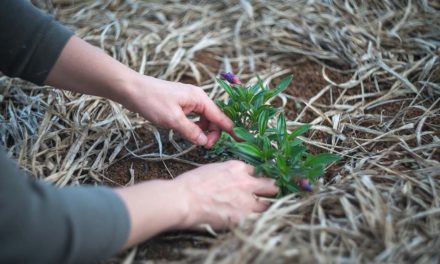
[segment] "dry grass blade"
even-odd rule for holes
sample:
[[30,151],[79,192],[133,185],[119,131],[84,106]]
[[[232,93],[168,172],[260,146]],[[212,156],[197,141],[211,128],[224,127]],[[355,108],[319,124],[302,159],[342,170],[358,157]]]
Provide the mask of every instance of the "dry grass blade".
[[[257,72],[270,84],[299,65],[305,65],[303,58],[321,66],[317,74],[325,81],[308,99],[292,87],[279,97],[286,112],[296,109],[287,124],[291,130],[304,123],[313,123],[312,131],[303,139],[315,151],[330,150],[345,156],[344,161],[334,164],[321,182],[317,192],[309,196],[293,195],[275,202],[269,210],[256,219],[250,219],[227,234],[218,236],[209,248],[187,250],[183,262],[228,263],[303,263],[325,262],[438,263],[440,242],[440,4],[436,1],[377,1],[325,0],[319,1],[258,0],[252,1],[191,1],[54,0],[35,2],[53,14],[86,40],[102,48],[118,60],[143,74],[200,85],[212,98],[225,98],[213,80],[221,70],[240,72],[242,79],[251,83]],[[155,161],[172,160],[196,164],[182,157],[194,148],[180,145],[169,137],[177,152],[165,153],[161,146],[163,137],[152,127],[159,144],[141,145],[138,131],[152,126],[138,116],[104,99],[33,86],[16,80],[0,76],[0,144],[26,169],[35,176],[60,185],[104,181],[105,169],[119,160],[128,157]],[[137,248],[114,262],[141,263],[146,257]],[[306,79],[306,89],[313,86],[314,79]],[[343,80],[334,77],[335,73],[347,77]]]

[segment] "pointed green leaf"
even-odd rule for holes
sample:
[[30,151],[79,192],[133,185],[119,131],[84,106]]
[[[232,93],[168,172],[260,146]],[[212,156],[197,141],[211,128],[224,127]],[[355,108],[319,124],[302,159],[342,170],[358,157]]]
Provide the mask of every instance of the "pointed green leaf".
[[286,122],[285,117],[283,113],[282,113],[278,116],[277,125],[277,132],[280,133],[285,133],[286,131]]
[[257,83],[255,84],[249,88],[248,87],[249,91],[253,94],[256,94],[260,88],[260,87],[259,83]]
[[293,141],[290,141],[290,145],[291,147],[298,146],[302,144],[302,141],[298,139],[294,139]]
[[247,91],[241,87],[237,87],[233,88],[236,92],[239,97],[236,99],[242,101],[248,101],[246,100],[247,98]]
[[304,166],[307,167],[315,167],[319,165],[326,165],[329,163],[340,160],[341,158],[340,156],[328,153],[323,153],[313,156],[312,155],[308,157],[304,163]]
[[256,166],[260,164],[261,164],[262,161],[258,158],[251,156],[241,152],[234,151],[232,152],[236,155],[235,156],[244,161],[245,161],[250,164]]
[[258,131],[260,135],[264,135],[265,131],[266,131],[267,125],[269,118],[269,111],[265,110],[264,110],[259,114],[258,121]]
[[287,88],[291,81],[292,81],[293,77],[294,76],[290,75],[281,80],[275,88],[269,91],[269,93],[265,94],[265,98],[264,96],[265,101],[269,100],[269,99],[274,97],[278,95],[278,94],[282,92]]
[[288,167],[285,159],[280,154],[276,159],[276,163],[278,167],[283,173],[287,173],[288,169]]
[[301,156],[305,153],[306,149],[306,147],[302,145],[297,145],[299,146],[291,146],[290,151],[289,157],[289,161],[293,163],[294,161],[299,160]]
[[287,133],[286,125],[286,121],[285,118],[284,113],[282,113],[278,116],[277,125],[277,131],[279,145],[280,143],[281,145],[284,140],[284,138]]
[[237,120],[237,113],[233,107],[231,106],[226,106],[223,108],[223,112],[232,120]]
[[306,176],[308,178],[312,181],[314,182],[318,176],[319,177],[322,176],[324,173],[324,167],[323,165],[319,165],[315,167],[313,167],[307,171]]
[[222,88],[227,92],[229,96],[233,98],[234,96],[235,98],[235,93],[233,92],[231,87],[230,87],[228,83],[227,84],[224,80],[220,79],[217,79],[217,81]]
[[221,109],[223,109],[226,105],[223,101],[219,100],[215,100],[216,105]]
[[236,136],[237,136],[241,139],[244,139],[242,140],[253,142],[255,139],[254,135],[249,132],[245,129],[241,127],[236,127],[232,129]]
[[258,158],[260,158],[264,155],[262,155],[262,151],[255,145],[249,142],[242,142],[235,144],[236,149],[240,152],[247,155]]
[[258,84],[261,90],[267,90],[267,87],[264,86],[264,81],[259,77],[261,76],[257,75]]
[[296,129],[288,136],[289,140],[292,140],[302,134],[308,131],[308,130],[313,126],[309,124],[305,124],[303,125],[302,125]]
[[290,193],[293,193],[300,192],[300,188],[294,183],[288,183],[290,184],[286,184],[286,187]]
[[293,77],[294,76],[290,75],[285,77],[279,82],[274,90],[275,91],[275,95],[280,93],[286,89],[292,81]]
[[258,108],[259,107],[263,105],[265,103],[264,98],[266,91],[261,91],[254,95],[250,102],[253,106]]

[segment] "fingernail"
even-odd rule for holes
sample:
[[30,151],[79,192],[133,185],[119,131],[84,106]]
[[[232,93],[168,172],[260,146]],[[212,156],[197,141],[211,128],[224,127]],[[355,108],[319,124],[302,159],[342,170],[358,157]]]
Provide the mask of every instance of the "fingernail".
[[196,139],[198,145],[203,145],[207,144],[208,139],[206,135],[204,133],[200,133],[197,139],[197,141]]

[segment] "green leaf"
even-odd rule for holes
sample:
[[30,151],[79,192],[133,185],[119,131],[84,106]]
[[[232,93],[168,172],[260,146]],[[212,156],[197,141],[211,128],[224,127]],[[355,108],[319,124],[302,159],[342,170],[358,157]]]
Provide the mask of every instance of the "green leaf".
[[289,155],[290,157],[291,148],[291,144],[289,143],[292,143],[287,140],[284,140],[282,144],[282,150],[284,155],[288,157]]
[[215,102],[220,109],[223,109],[226,105],[223,101],[217,100],[215,100]]
[[320,165],[315,167],[314,167],[307,171],[306,176],[308,179],[314,182],[316,178],[323,175],[324,173],[324,166]]
[[283,113],[281,113],[278,118],[277,123],[277,132],[279,133],[283,133],[283,135],[286,131],[286,122],[285,117]]
[[251,93],[255,95],[258,91],[260,88],[260,87],[259,83],[257,83],[255,84],[249,88],[248,88]]
[[286,89],[291,82],[294,76],[290,75],[281,80],[275,88],[271,90],[270,91],[269,93],[265,94],[265,101],[269,100],[269,99],[274,97]]
[[291,146],[289,156],[288,154],[290,162],[293,162],[297,160],[304,154],[306,150],[305,146],[301,145],[297,145],[299,146]]
[[279,145],[280,143],[281,145],[284,140],[285,135],[287,134],[286,123],[285,117],[283,113],[282,113],[278,116],[277,125],[277,131]]
[[220,79],[217,79],[217,81],[222,88],[226,91],[231,98],[234,97],[235,97],[235,93],[233,92],[231,87],[230,87],[228,83],[227,84],[224,80]]
[[268,90],[267,87],[264,86],[264,81],[261,79],[259,75],[257,75],[257,78],[258,82],[257,82],[261,90]]
[[258,131],[260,135],[264,135],[265,131],[266,131],[267,125],[269,118],[269,114],[270,114],[268,110],[262,110],[258,117]]
[[302,125],[296,129],[288,136],[289,140],[292,140],[302,134],[308,131],[308,130],[313,126],[309,124],[305,124],[303,125]]
[[254,95],[250,102],[253,106],[257,108],[261,106],[265,103],[264,99],[266,91],[261,91]]
[[254,135],[249,132],[245,129],[241,127],[236,127],[232,129],[234,130],[233,131],[237,137],[246,141],[251,141],[249,142],[255,141],[255,139]]
[[302,144],[302,141],[298,139],[294,139],[293,141],[290,141],[290,145],[291,147],[298,146]]
[[275,95],[279,94],[287,88],[291,82],[293,78],[292,74],[284,78],[279,82],[274,90],[276,94]]
[[233,151],[233,152],[235,155],[237,157],[242,160],[247,162],[255,166],[257,166],[263,162],[259,159],[246,154],[245,153]]
[[247,91],[241,87],[235,87],[234,90],[238,95],[239,96],[238,100],[247,102]]
[[319,165],[326,165],[329,163],[340,160],[341,158],[340,156],[328,153],[320,153],[322,154],[314,155],[316,156],[311,155],[308,157],[304,163],[304,166],[307,167],[315,167]]
[[236,119],[237,121],[237,111],[231,106],[225,106],[223,109],[223,111],[230,119],[235,121]]
[[278,167],[283,173],[287,173],[289,168],[288,167],[285,158],[280,155],[278,155],[276,159],[276,163]]
[[288,189],[288,191],[291,193],[300,192],[300,188],[294,183],[289,183],[284,186]]
[[263,155],[262,151],[255,145],[249,142],[240,142],[235,144],[235,148],[240,152],[247,155],[258,158],[261,158]]

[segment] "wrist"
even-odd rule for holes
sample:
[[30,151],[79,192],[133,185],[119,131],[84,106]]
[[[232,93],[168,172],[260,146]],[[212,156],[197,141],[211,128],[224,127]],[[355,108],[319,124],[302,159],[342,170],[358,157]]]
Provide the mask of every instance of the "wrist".
[[191,194],[183,183],[182,181],[176,180],[172,180],[167,182],[171,191],[172,195],[172,199],[174,200],[174,210],[176,214],[176,219],[175,217],[176,222],[173,223],[172,229],[175,230],[188,229],[194,225],[193,217],[195,217],[191,211]]
[[109,94],[104,96],[132,110],[131,102],[134,102],[133,98],[136,98],[136,92],[140,84],[139,80],[142,76],[136,72],[125,66],[125,70],[121,72],[117,77],[116,75],[110,83],[110,90]]
[[188,208],[185,199],[181,199],[181,195],[183,191],[178,184],[174,184],[174,181],[164,180],[152,180],[135,185],[127,188],[115,189],[115,191],[121,198],[125,205],[129,215],[131,226],[128,238],[124,248],[128,248],[157,234],[165,231],[181,229],[185,227],[186,219],[189,214]]

